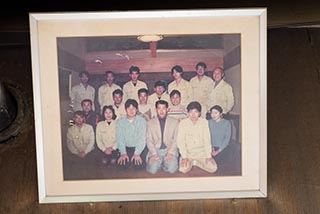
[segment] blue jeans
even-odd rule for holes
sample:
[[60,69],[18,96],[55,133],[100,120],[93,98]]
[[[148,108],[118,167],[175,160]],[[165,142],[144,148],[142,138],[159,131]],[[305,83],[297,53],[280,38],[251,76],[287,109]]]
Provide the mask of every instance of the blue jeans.
[[178,171],[178,153],[174,154],[172,159],[170,161],[166,161],[165,158],[167,154],[167,149],[159,149],[157,152],[158,157],[159,155],[159,160],[156,161],[151,164],[150,165],[149,161],[151,157],[147,157],[147,164],[146,169],[149,173],[154,174],[155,174],[161,170],[161,168],[165,171],[170,173],[174,173]]

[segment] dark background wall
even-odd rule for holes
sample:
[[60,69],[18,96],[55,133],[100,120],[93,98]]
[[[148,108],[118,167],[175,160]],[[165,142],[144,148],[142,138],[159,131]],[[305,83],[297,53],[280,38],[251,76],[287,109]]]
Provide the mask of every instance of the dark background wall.
[[[57,1],[44,1],[14,2],[8,2],[9,6],[1,7],[2,15],[0,27],[0,77],[2,81],[13,82],[23,94],[26,101],[27,114],[23,122],[23,127],[19,135],[0,145],[0,182],[1,186],[0,199],[0,213],[267,213],[319,213],[320,203],[320,155],[320,136],[319,132],[320,122],[320,82],[319,73],[320,33],[318,29],[277,28],[290,24],[296,26],[304,23],[315,24],[320,20],[318,13],[317,3],[305,1],[291,4],[260,1],[248,2],[231,1],[218,3],[200,0],[183,2],[161,1],[142,4],[135,1],[125,2],[125,6],[120,6],[124,1],[109,1],[99,5],[91,1],[86,4],[78,4],[74,2]],[[158,9],[225,7],[249,7],[268,6],[268,19],[269,23],[268,38],[268,168],[268,198],[262,199],[228,199],[160,201],[132,202],[53,204],[38,205],[35,139],[34,135],[30,47],[28,40],[28,24],[27,13],[31,11],[92,10],[137,9]]]

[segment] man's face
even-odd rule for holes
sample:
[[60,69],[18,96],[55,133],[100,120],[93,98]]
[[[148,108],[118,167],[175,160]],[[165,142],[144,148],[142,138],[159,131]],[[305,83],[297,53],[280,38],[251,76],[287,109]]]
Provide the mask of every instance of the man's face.
[[175,79],[180,79],[181,77],[181,73],[175,70],[174,69],[172,74],[174,78]]
[[217,69],[213,71],[213,77],[214,81],[220,81],[222,78],[222,71],[219,69]]
[[106,80],[108,84],[112,85],[113,81],[114,81],[114,77],[113,74],[109,73],[106,75]]
[[172,105],[176,106],[180,104],[181,100],[181,97],[177,94],[175,94],[171,97],[170,98]]
[[89,78],[88,77],[86,74],[82,74],[81,78],[81,82],[84,84],[88,83]]
[[85,118],[79,115],[75,115],[74,121],[75,119],[75,123],[77,126],[81,126],[85,121]]
[[197,72],[198,76],[203,76],[206,70],[203,66],[198,66],[197,68]]
[[123,97],[119,94],[114,94],[113,98],[114,102],[116,105],[120,105],[122,102]]
[[159,118],[165,118],[167,114],[167,110],[168,110],[165,104],[158,104],[156,110],[157,114]]
[[189,118],[190,118],[192,122],[196,122],[200,116],[200,112],[196,109],[192,109],[188,112]]
[[148,94],[146,93],[140,93],[138,96],[139,100],[139,103],[142,104],[147,104],[148,96]]
[[166,89],[162,86],[158,86],[154,88],[157,95],[159,95],[159,96],[163,94],[165,90]]
[[137,112],[137,108],[136,108],[132,105],[131,105],[126,109],[126,113],[129,118],[133,118],[136,114]]
[[87,113],[91,111],[92,109],[92,104],[89,102],[83,102],[82,106],[82,110]]
[[130,74],[128,75],[130,76],[132,81],[135,82],[138,80],[139,75],[137,71],[134,71]]

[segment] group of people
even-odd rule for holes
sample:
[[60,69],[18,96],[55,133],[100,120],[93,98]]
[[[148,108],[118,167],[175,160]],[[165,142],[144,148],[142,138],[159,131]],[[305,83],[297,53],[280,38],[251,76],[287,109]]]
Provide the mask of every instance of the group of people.
[[81,84],[73,86],[70,94],[71,102],[74,112],[74,125],[69,128],[67,134],[67,146],[70,152],[74,154],[74,158],[85,158],[90,159],[100,157],[103,163],[115,165],[121,169],[131,167],[138,169],[144,168],[150,173],[155,174],[162,169],[167,172],[174,173],[178,171],[186,173],[196,166],[210,173],[217,171],[217,157],[222,156],[230,142],[231,134],[231,125],[229,121],[223,118],[223,114],[229,113],[234,105],[234,98],[232,87],[223,80],[224,70],[220,67],[213,69],[212,79],[205,75],[207,67],[205,63],[199,62],[196,66],[197,75],[188,81],[183,78],[183,68],[178,65],[172,67],[171,72],[174,79],[168,86],[168,95],[166,91],[166,85],[164,81],[157,81],[154,86],[154,93],[150,95],[147,84],[139,79],[140,71],[139,67],[131,66],[129,70],[130,80],[121,87],[114,83],[115,75],[112,71],[106,71],[106,83],[99,87],[98,92],[99,114],[94,105],[95,90],[89,83],[89,73],[85,71],[79,74]]

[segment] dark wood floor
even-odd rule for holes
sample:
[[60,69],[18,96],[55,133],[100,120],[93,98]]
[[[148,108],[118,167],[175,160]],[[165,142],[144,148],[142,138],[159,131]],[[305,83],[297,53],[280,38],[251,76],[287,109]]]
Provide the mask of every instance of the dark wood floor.
[[[320,116],[320,56],[320,30],[290,29],[274,29],[268,31],[268,197],[264,199],[244,199],[178,200],[133,202],[49,204],[38,204],[37,185],[36,154],[32,107],[30,107],[30,114],[20,135],[5,144],[0,144],[0,213],[154,213],[221,213],[288,214],[318,214],[320,209]],[[31,91],[31,81],[30,58],[28,47],[5,50],[0,48],[1,78],[6,76],[21,83],[30,105],[32,100]]]
[[234,154],[234,158],[230,158],[228,162],[218,164],[218,168],[216,172],[212,173],[209,173],[197,167],[193,167],[191,171],[187,173],[178,172],[171,174],[162,170],[155,174],[151,174],[147,172],[145,168],[137,170],[132,168],[124,169],[119,168],[116,164],[109,164],[103,163],[103,157],[101,157],[100,152],[96,149],[92,152],[96,157],[91,157],[87,159],[81,159],[72,154],[68,151],[65,151],[65,154],[63,160],[64,165],[63,170],[65,180],[81,180],[104,179],[122,179],[126,178],[130,179],[139,178],[164,178],[187,177],[201,177],[224,176],[241,176],[240,150],[238,150],[238,154]]

